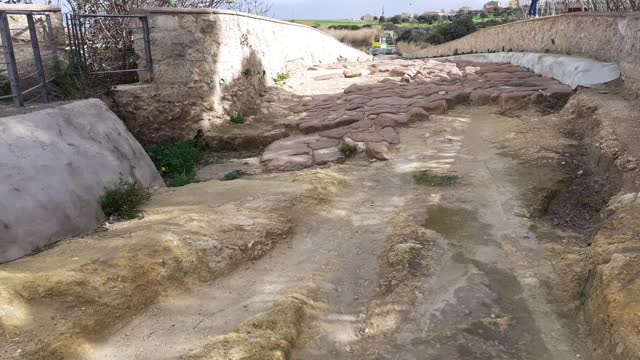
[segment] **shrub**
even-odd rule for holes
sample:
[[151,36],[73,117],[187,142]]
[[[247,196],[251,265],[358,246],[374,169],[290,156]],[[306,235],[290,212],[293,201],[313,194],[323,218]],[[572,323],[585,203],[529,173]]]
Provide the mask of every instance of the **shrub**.
[[54,98],[65,100],[75,99],[96,98],[100,98],[109,95],[115,85],[112,79],[106,76],[90,74],[84,68],[71,65],[61,66],[63,65],[56,65],[53,70],[53,79],[50,84],[51,92]]
[[284,72],[286,73],[278,73],[276,77],[274,78],[273,79],[276,85],[281,86],[290,78],[290,76],[289,72]]
[[409,28],[402,31],[396,40],[397,42],[414,43],[425,43],[429,36],[430,30],[423,28]]
[[345,144],[340,145],[339,150],[344,156],[349,157],[357,153],[359,150],[358,146],[355,144],[349,144],[345,143]]
[[235,170],[225,174],[223,178],[223,181],[229,181],[239,179],[244,176],[249,174],[241,170]]
[[433,30],[429,35],[427,41],[432,44],[439,44],[457,39],[474,32],[477,30],[476,26],[473,20],[473,16],[469,14],[459,14],[452,18],[451,22],[443,23],[436,25]]
[[106,189],[105,193],[100,198],[100,202],[102,210],[107,217],[114,219],[126,220],[135,218],[141,213],[140,206],[150,199],[150,195],[149,191],[136,182],[127,181],[122,178],[117,186]]
[[245,118],[241,115],[235,115],[230,117],[230,122],[236,124],[242,124],[245,122]]
[[157,145],[152,145],[148,147],[147,151],[150,157],[166,181],[168,186],[173,187],[181,186],[198,181],[195,176],[195,167],[202,162],[204,158],[203,145],[197,141],[193,140],[186,140],[171,144]]
[[438,186],[449,186],[454,184],[460,177],[453,175],[440,175],[432,172],[428,170],[424,171],[421,171],[414,173],[414,178],[415,182],[419,185]]

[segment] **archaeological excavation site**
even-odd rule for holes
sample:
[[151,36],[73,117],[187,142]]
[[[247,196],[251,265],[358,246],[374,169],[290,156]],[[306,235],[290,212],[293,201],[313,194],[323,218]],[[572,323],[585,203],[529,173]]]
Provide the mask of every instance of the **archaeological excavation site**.
[[[640,360],[640,13],[586,11],[524,18],[409,51],[381,51],[394,40],[377,39],[371,49],[349,46],[321,28],[226,8],[152,4],[115,11],[87,6],[0,5],[0,31],[4,61],[0,69],[0,359],[55,360],[565,360]],[[443,17],[435,27],[459,21]]]

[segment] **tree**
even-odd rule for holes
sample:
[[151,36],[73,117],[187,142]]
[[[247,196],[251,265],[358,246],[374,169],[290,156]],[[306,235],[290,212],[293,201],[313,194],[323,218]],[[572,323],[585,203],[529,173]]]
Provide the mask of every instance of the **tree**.
[[482,19],[486,19],[488,16],[487,12],[483,11],[479,14],[479,17]]
[[395,42],[419,43],[426,43],[429,36],[429,30],[424,28],[408,28],[401,32]]
[[386,22],[386,18],[383,14],[383,16],[380,16],[379,19],[379,23],[384,23]]
[[397,24],[396,25],[401,23],[402,21],[402,19],[400,15],[397,15],[393,16],[390,20],[393,24]]
[[373,19],[374,21],[378,21],[379,20],[378,16],[374,16]]
[[438,24],[429,35],[428,42],[432,44],[439,44],[457,39],[467,35],[476,31],[477,29],[471,14],[461,14],[453,17],[451,22]]

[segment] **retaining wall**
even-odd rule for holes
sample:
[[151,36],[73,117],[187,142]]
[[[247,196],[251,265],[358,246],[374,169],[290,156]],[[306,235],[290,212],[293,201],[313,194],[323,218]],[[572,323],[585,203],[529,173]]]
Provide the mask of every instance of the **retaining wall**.
[[[308,26],[257,16],[229,11],[206,9],[145,8],[132,11],[138,14],[145,14],[149,17],[151,50],[155,75],[153,83],[141,86],[121,86],[115,92],[115,110],[125,121],[136,137],[146,143],[167,141],[194,136],[198,130],[213,131],[231,115],[246,115],[255,110],[255,100],[267,85],[273,84],[273,78],[292,68],[322,63],[368,60],[370,56],[343,44],[322,32]],[[136,45],[137,50],[143,50],[142,43]]]
[[39,111],[0,119],[0,262],[12,260],[28,253],[50,242],[88,231],[105,221],[98,199],[108,187],[117,184],[121,178],[138,181],[146,187],[164,186],[163,180],[143,148],[104,103],[95,98]]
[[487,28],[450,42],[420,50],[414,57],[437,57],[469,53],[479,53],[504,51],[550,53],[580,56],[606,62],[617,62],[624,79],[631,88],[640,92],[640,13],[574,13],[540,18]]

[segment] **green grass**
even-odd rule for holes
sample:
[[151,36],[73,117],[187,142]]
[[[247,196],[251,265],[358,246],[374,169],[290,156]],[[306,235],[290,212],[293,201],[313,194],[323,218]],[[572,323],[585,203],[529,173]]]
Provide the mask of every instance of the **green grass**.
[[141,205],[148,201],[151,196],[149,191],[136,182],[127,181],[122,178],[119,183],[112,188],[108,188],[100,198],[101,207],[105,215],[109,218],[123,220],[133,219],[141,213]]
[[381,26],[378,21],[372,21],[350,20],[319,20],[299,19],[291,20],[291,22],[302,24],[314,27],[328,27],[334,25],[353,25],[362,26],[366,25]]
[[223,178],[223,181],[230,181],[242,178],[244,176],[249,175],[249,174],[241,170],[233,170],[233,171],[226,173]]
[[440,175],[427,170],[414,173],[414,179],[417,185],[437,186],[440,187],[450,186],[456,183],[459,177],[454,175]]
[[152,145],[147,148],[147,152],[159,171],[165,179],[167,186],[174,187],[178,187],[197,182],[195,171],[195,167],[204,160],[204,153],[202,144],[194,140],[186,140],[170,144],[161,144]]
[[359,149],[357,145],[355,144],[345,144],[347,143],[340,145],[339,150],[344,156],[349,157],[357,153]]
[[281,86],[285,84],[286,80],[288,80],[290,77],[289,71],[284,73],[278,73],[276,77],[274,78],[273,79],[276,85]]
[[230,117],[230,122],[236,124],[244,124],[245,122],[245,120],[244,116],[240,115],[235,115]]

